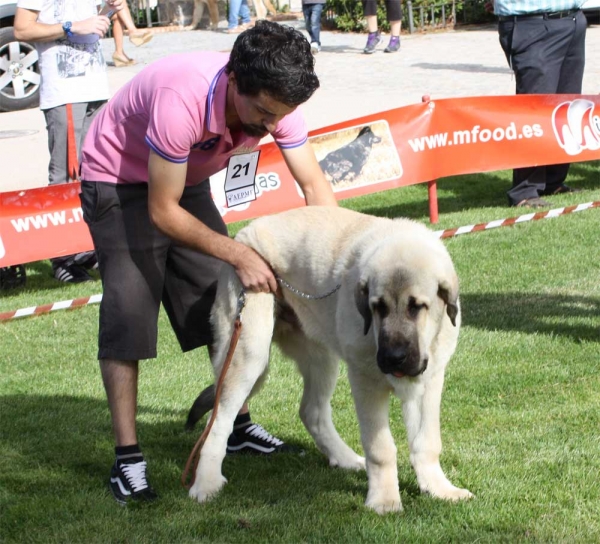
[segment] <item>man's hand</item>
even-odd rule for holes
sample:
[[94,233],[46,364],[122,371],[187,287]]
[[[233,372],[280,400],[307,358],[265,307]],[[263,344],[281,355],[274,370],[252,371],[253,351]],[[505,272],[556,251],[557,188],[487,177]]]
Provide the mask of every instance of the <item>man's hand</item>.
[[239,243],[239,251],[232,263],[237,274],[245,289],[258,293],[261,292],[267,293],[271,292],[274,293],[278,290],[278,285],[272,270],[268,264],[259,254],[249,247]]
[[105,16],[97,15],[90,18],[72,23],[71,32],[76,35],[88,35],[95,34],[101,37],[105,35],[110,25],[110,20]]

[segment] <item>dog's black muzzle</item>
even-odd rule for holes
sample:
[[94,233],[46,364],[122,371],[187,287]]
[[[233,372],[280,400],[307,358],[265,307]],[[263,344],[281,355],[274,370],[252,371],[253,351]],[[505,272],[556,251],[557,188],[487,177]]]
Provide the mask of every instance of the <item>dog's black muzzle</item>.
[[391,374],[399,377],[404,376],[415,377],[422,373],[426,370],[428,361],[425,357],[422,363],[418,353],[406,346],[380,346],[377,353],[377,363],[381,371],[385,374]]

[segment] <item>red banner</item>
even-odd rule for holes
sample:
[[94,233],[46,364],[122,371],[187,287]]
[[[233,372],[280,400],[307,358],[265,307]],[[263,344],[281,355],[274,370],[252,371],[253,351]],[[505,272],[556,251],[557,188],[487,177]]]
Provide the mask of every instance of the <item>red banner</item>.
[[[332,184],[338,200],[455,175],[565,162],[600,160],[600,95],[521,95],[434,100],[383,112],[312,131],[308,137],[321,166]],[[92,245],[87,227],[83,221],[78,195],[79,184],[64,185],[0,194],[0,267],[70,254],[91,249]],[[234,207],[226,207],[223,171],[211,177],[211,189],[216,203],[227,223],[257,217],[301,206],[305,201],[291,176],[276,145],[270,142],[262,146],[256,178],[257,200]]]

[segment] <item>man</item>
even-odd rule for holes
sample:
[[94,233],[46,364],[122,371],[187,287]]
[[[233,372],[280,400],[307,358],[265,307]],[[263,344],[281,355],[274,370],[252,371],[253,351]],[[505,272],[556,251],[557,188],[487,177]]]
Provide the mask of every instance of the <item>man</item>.
[[[307,128],[297,105],[307,101],[319,85],[309,44],[298,31],[263,20],[239,35],[230,54],[198,52],[169,56],[147,67],[120,90],[94,120],[83,147],[81,204],[96,247],[104,291],[100,312],[99,358],[116,440],[116,461],[111,472],[111,488],[116,500],[123,503],[131,499],[152,500],[157,497],[146,478],[146,465],[138,444],[135,426],[138,360],[156,357],[157,321],[161,299],[184,352],[212,342],[208,316],[214,299],[217,275],[223,260],[234,267],[245,289],[257,292],[275,292],[278,286],[269,265],[257,253],[227,236],[227,229],[212,200],[208,177],[224,168],[232,157],[253,182],[254,174],[246,155],[269,133],[274,137],[290,170],[303,191],[308,205],[337,205],[331,188],[326,180],[307,141]],[[251,421],[244,406],[233,429],[239,434],[236,446],[252,441],[271,452],[283,444]],[[229,175],[241,169],[230,168]]]
[[[587,22],[583,13],[579,9],[584,0],[494,0],[494,12],[499,16],[499,39],[508,61],[515,74],[517,94],[581,94],[582,83],[585,61],[585,39]],[[513,173],[513,186],[507,193],[510,204],[518,207],[539,208],[551,205],[540,196],[580,191],[564,184],[569,168],[569,163],[543,166],[515,169]]]
[[[95,114],[110,96],[105,64],[100,39],[107,32],[110,22],[106,16],[98,13],[99,0],[18,0],[14,24],[15,39],[34,42],[38,51],[41,75],[40,96],[40,108],[45,116],[48,134],[48,143],[50,155],[49,185],[66,183],[77,175],[68,168],[69,129],[74,140],[71,144],[78,154],[81,149],[81,144]],[[52,259],[53,274],[57,280],[70,283],[76,283],[93,280],[86,270],[97,265],[94,251]],[[122,0],[110,0],[106,3],[114,11],[122,10]],[[72,120],[70,130],[68,118],[69,114]]]

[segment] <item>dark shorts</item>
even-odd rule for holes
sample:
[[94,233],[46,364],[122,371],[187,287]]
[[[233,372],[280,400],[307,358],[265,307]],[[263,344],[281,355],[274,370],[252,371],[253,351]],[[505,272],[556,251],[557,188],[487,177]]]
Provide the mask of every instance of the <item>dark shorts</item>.
[[[385,0],[386,12],[386,18],[388,22],[400,20],[402,19],[401,0]],[[377,0],[363,0],[363,11],[365,16],[372,16],[377,15]]]
[[[162,301],[183,352],[211,343],[212,335],[209,321],[210,311],[215,297],[217,277],[223,262],[215,258],[176,244],[153,226],[148,215],[146,183],[120,185],[98,182],[82,181],[81,199],[84,218],[89,227],[97,254],[104,295],[100,307],[99,344],[98,359],[138,360],[156,357],[159,307]],[[212,229],[227,236],[227,228],[212,200],[209,182],[205,181],[194,187],[186,187],[180,202],[181,206]]]

